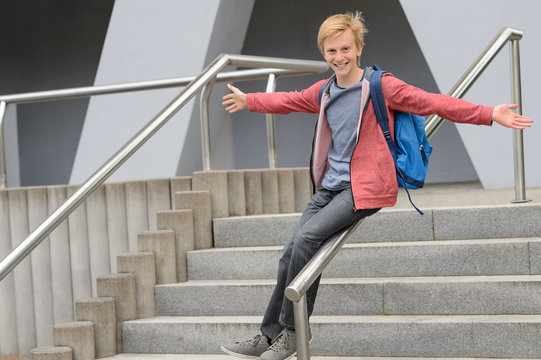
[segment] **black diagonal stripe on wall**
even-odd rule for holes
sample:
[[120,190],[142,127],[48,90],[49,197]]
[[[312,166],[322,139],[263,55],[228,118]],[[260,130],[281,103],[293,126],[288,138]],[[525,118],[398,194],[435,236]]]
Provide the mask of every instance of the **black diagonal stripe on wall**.
[[[0,60],[0,93],[6,94],[93,85],[114,1],[110,0],[51,0],[45,1],[19,0],[5,2],[0,13],[0,31],[3,35],[3,48]],[[89,100],[82,99],[66,101],[23,105],[18,105],[18,137],[21,186],[37,185],[64,184],[68,183]]]

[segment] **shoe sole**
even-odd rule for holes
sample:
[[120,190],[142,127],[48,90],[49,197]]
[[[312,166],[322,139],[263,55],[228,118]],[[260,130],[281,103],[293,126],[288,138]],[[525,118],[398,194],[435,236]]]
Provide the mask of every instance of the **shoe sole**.
[[285,359],[283,360],[288,360],[294,357],[294,355],[295,357],[297,352],[294,352],[293,354]]
[[296,356],[297,352],[294,352],[294,353],[287,357],[288,358],[282,359],[284,360],[288,360]]
[[[293,354],[288,357],[282,360],[288,360],[296,356],[297,352],[295,351]],[[310,338],[309,343],[313,342],[312,341],[312,338]],[[258,359],[260,358],[255,358]],[[223,350],[223,347],[222,348]]]
[[230,350],[225,348],[226,347],[221,346],[221,350],[227,354],[233,356],[240,358],[247,359],[259,359],[259,356],[252,356],[239,353],[236,353]]
[[[223,346],[221,346],[221,350],[225,353],[232,356],[245,359],[260,359],[260,357],[258,356],[252,356],[234,352],[228,349],[227,349]],[[288,360],[296,356],[296,350],[294,353],[285,359],[283,360]],[[310,338],[309,343],[311,343],[313,338]]]

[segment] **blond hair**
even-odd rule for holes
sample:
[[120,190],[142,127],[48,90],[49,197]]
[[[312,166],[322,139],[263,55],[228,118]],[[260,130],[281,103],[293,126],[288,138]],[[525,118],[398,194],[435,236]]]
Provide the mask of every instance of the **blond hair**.
[[[326,39],[333,38],[341,34],[349,28],[353,33],[356,46],[359,50],[364,44],[364,36],[367,31],[362,16],[362,12],[357,11],[354,13],[349,12],[347,13],[333,15],[329,17],[321,24],[317,38],[318,46],[322,54],[324,55],[324,42]],[[361,59],[357,59],[358,66]]]

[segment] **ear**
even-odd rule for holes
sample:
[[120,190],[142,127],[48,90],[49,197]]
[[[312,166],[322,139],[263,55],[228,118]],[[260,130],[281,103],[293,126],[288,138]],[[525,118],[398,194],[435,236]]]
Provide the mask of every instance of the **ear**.
[[360,59],[362,51],[364,46],[362,46],[357,50],[356,57],[356,62],[359,67],[360,65]]
[[361,56],[362,51],[364,47],[364,45],[360,47],[357,52],[356,56],[359,57]]

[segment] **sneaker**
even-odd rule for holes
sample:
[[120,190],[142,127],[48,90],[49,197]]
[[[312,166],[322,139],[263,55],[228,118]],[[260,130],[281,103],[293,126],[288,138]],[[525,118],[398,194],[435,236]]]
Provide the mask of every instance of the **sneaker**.
[[258,359],[262,353],[269,348],[269,339],[265,335],[259,334],[252,338],[244,341],[237,342],[230,344],[226,344],[221,346],[221,350],[226,353],[230,355],[242,358],[251,359]]
[[270,347],[266,351],[261,354],[260,359],[263,360],[287,360],[296,355],[296,336],[295,331],[284,328],[280,334],[274,339]]

